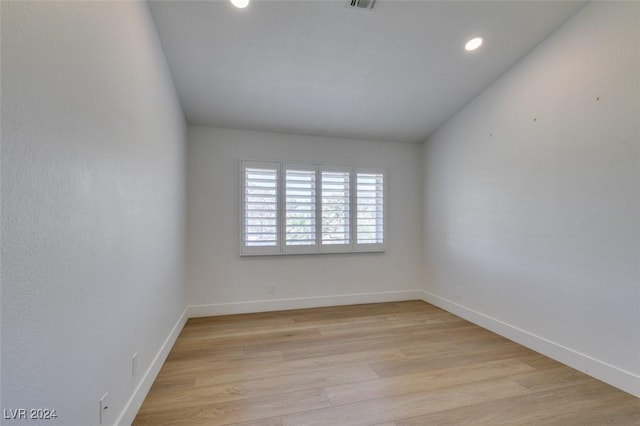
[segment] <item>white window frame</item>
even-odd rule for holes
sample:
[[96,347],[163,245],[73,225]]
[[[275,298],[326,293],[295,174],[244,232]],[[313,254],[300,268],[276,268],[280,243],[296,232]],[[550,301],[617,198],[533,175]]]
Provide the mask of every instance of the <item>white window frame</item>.
[[[388,175],[385,167],[355,167],[294,162],[285,162],[240,160],[241,185],[240,208],[240,256],[309,254],[326,253],[373,252],[383,252],[387,250],[388,232]],[[274,246],[249,246],[245,244],[246,214],[246,168],[259,168],[276,170],[277,176],[277,240]],[[286,170],[296,170],[315,171],[315,244],[303,245],[287,245],[285,240],[286,236]],[[349,172],[349,244],[322,244],[322,172]],[[357,243],[358,220],[357,215],[357,177],[359,173],[372,174],[381,174],[383,178],[383,184],[382,243]]]

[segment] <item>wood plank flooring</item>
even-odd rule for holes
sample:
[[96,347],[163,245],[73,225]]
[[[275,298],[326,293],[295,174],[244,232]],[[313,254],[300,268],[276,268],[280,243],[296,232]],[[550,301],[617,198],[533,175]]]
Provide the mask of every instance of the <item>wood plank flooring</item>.
[[409,301],[191,319],[186,324],[134,421],[133,425],[242,425],[247,426],[334,425],[422,426],[427,425],[617,425],[640,425],[640,399],[623,392],[422,301]]

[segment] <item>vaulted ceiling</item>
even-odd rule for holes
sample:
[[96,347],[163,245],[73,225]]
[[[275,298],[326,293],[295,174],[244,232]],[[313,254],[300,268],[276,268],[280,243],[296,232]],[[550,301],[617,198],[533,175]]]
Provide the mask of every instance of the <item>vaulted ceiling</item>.
[[[415,1],[377,0],[371,11],[347,9],[345,1],[285,1],[253,0],[246,9],[237,9],[225,0],[212,1],[150,1],[150,7],[187,120],[192,125],[197,125],[363,139],[414,142],[422,141],[583,6],[584,2],[546,1]],[[464,43],[473,36],[483,36],[484,44],[474,52],[465,52]]]

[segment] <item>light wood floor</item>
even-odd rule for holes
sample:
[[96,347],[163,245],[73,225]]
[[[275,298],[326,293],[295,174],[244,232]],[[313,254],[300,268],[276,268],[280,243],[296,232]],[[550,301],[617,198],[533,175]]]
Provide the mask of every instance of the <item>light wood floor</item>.
[[135,426],[206,425],[378,425],[382,426],[435,425],[640,425],[640,400],[424,302],[411,301],[193,319],[188,321],[134,421]]

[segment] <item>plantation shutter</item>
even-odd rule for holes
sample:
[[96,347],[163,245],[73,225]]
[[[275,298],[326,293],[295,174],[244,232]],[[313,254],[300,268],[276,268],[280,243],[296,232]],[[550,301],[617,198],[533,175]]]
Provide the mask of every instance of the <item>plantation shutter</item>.
[[278,163],[272,163],[242,162],[242,225],[243,229],[242,252],[248,254],[265,254],[279,252],[279,184],[278,177],[280,168]]
[[316,231],[317,227],[316,218],[316,182],[317,166],[285,165],[284,171],[285,201],[285,221],[284,230],[285,252],[310,252],[317,251],[317,244]]
[[385,251],[387,247],[386,218],[387,194],[386,170],[382,168],[366,168],[294,163],[244,161],[240,161],[241,188],[240,255],[277,255],[303,253],[373,252]]
[[385,215],[384,184],[384,170],[366,169],[357,169],[356,174],[356,249],[369,249],[375,246],[379,246],[383,247],[385,243]]
[[332,251],[340,250],[340,248],[350,249],[351,239],[350,210],[351,212],[350,199],[350,179],[351,169],[347,168],[323,168],[321,170],[321,245]]

